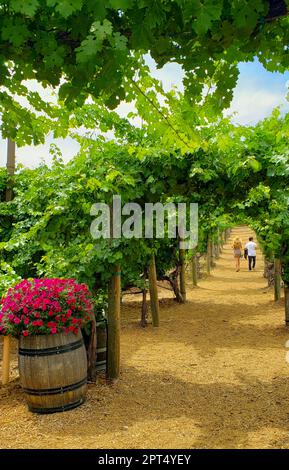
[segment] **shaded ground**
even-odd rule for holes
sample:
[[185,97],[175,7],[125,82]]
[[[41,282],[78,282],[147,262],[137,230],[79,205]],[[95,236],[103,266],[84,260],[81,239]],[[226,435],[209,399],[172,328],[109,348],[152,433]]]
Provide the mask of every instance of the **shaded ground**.
[[[199,288],[188,287],[188,302],[184,305],[177,304],[170,298],[162,301],[160,328],[154,329],[150,326],[142,331],[138,325],[140,306],[134,296],[125,297],[123,310],[122,347],[122,371],[120,381],[112,387],[100,382],[96,385],[90,385],[87,402],[80,408],[69,412],[44,416],[35,415],[28,412],[17,380],[16,355],[12,375],[13,381],[6,387],[0,387],[0,448],[223,448],[289,448],[289,365],[285,359],[286,352],[285,343],[289,338],[289,332],[284,325],[283,301],[274,304],[272,291],[266,288],[266,281],[262,278],[263,268],[262,256],[259,252],[256,272],[248,272],[246,262],[242,261],[241,272],[235,273],[230,243],[225,248],[212,275],[199,283]],[[245,241],[251,232],[244,226],[234,229],[232,236],[239,235]],[[162,291],[163,296],[172,297],[168,291]]]

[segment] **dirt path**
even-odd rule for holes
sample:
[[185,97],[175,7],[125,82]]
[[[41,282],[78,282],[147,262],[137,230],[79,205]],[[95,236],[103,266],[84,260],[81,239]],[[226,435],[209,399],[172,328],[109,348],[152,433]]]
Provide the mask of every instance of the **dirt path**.
[[[139,307],[135,302],[126,303],[123,310],[122,349],[122,376],[117,384],[109,387],[100,383],[95,386],[90,386],[88,400],[83,406],[73,411],[47,416],[32,415],[26,409],[21,390],[16,379],[7,387],[0,387],[0,447],[25,448],[204,448],[289,448],[289,365],[285,360],[285,343],[289,338],[289,331],[284,326],[283,301],[275,304],[262,276],[263,270],[262,256],[259,252],[256,272],[248,272],[246,262],[242,261],[241,272],[235,273],[230,243],[225,248],[211,276],[200,282],[198,288],[188,287],[188,304],[180,305],[171,300],[162,301],[160,329],[147,328],[143,330],[138,327]],[[245,241],[251,232],[245,227],[239,227],[233,230],[232,236],[239,235]],[[13,372],[15,377],[17,373],[16,367]]]

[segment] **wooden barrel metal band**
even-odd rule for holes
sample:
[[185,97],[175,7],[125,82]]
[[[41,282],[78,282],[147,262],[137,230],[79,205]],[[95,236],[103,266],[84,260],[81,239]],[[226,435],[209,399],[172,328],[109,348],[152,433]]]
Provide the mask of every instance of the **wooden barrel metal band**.
[[39,408],[31,406],[31,405],[28,407],[31,412],[35,412],[39,414],[46,414],[60,412],[67,411],[75,408],[84,403],[84,399],[82,397],[81,399],[69,404],[57,407],[47,408]]
[[54,395],[64,393],[66,392],[75,390],[80,387],[86,385],[87,381],[87,378],[84,379],[76,383],[61,387],[45,389],[37,389],[23,388],[23,391],[28,394],[31,395],[43,396],[46,395]]
[[49,348],[41,349],[29,349],[19,348],[19,355],[26,356],[48,356],[58,354],[62,354],[80,348],[84,344],[83,339],[82,339],[75,342],[64,345]]
[[106,318],[105,318],[101,321],[96,322],[96,326],[99,327],[97,326],[102,326],[104,323],[106,326],[107,322]]
[[102,367],[105,366],[107,361],[105,360],[101,361],[98,361],[97,366],[96,364],[96,368],[97,372],[98,370],[102,370],[106,368]]

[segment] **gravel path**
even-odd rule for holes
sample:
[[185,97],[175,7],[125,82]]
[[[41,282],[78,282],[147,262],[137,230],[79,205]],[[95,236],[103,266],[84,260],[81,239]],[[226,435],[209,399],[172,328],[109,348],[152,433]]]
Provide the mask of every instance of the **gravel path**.
[[[272,290],[268,290],[264,279],[262,256],[259,252],[256,272],[248,272],[246,262],[242,261],[241,272],[235,273],[230,242],[225,248],[211,276],[199,282],[199,288],[193,288],[188,280],[188,301],[185,305],[175,304],[167,290],[161,292],[166,298],[161,300],[161,326],[157,329],[150,326],[143,330],[138,327],[139,307],[139,297],[128,296],[123,306],[122,347],[122,371],[120,380],[114,386],[108,386],[101,380],[95,385],[90,385],[87,403],[75,410],[64,413],[42,416],[32,414],[27,411],[17,377],[16,355],[14,359],[11,383],[5,387],[0,386],[0,448],[214,448],[289,448],[289,365],[285,359],[286,352],[285,343],[289,338],[289,332],[284,325],[284,300],[274,304]],[[239,227],[233,230],[232,236],[239,235],[245,241],[251,233],[247,227]]]

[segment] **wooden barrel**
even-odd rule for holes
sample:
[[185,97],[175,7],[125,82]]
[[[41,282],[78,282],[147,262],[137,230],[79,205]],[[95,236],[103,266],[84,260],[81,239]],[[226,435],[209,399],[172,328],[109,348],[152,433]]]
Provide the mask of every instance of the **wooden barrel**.
[[38,413],[49,413],[60,412],[72,409],[82,404],[85,399],[87,385],[87,361],[86,352],[81,332],[76,335],[71,332],[67,334],[64,333],[52,335],[40,335],[28,337],[21,337],[19,343],[19,369],[21,385],[25,394],[29,410]]
[[97,346],[96,355],[96,370],[97,372],[104,371],[106,370],[107,364],[107,323],[105,319],[96,323]]

